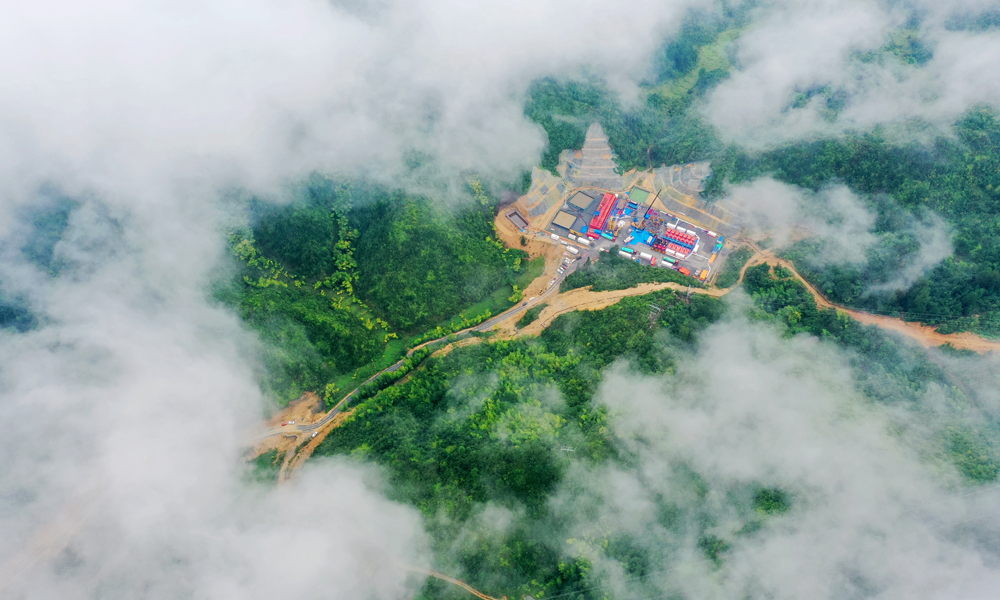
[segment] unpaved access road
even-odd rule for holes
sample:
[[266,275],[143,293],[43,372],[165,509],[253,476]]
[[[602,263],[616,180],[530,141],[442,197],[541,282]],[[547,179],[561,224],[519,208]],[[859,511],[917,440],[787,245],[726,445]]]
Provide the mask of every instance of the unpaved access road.
[[1000,341],[987,339],[970,332],[947,334],[938,332],[934,327],[914,322],[909,322],[893,317],[873,314],[833,304],[798,273],[791,262],[777,257],[769,250],[763,250],[751,242],[749,246],[756,252],[742,269],[738,283],[727,292],[739,285],[742,281],[746,271],[749,267],[764,263],[774,266],[781,266],[789,270],[807,289],[821,308],[832,308],[844,313],[860,322],[896,332],[915,340],[927,349],[947,344],[953,347],[983,353],[1000,350]]
[[[737,284],[727,289],[697,288],[671,282],[642,284],[629,289],[595,292],[586,287],[559,293],[559,283],[583,261],[575,261],[565,274],[556,275],[554,283],[547,279],[564,256],[556,243],[557,252],[544,252],[545,246],[551,243],[546,239],[538,239],[536,248],[546,256],[547,270],[531,285],[535,290],[543,289],[539,295],[494,317],[483,323],[451,335],[458,336],[474,331],[483,332],[494,330],[504,339],[537,335],[559,316],[577,310],[599,310],[612,305],[626,297],[646,294],[665,289],[722,297],[740,286],[748,268],[763,263],[786,268],[804,285],[821,308],[833,308],[861,322],[896,332],[915,340],[928,349],[950,343],[954,348],[971,350],[980,353],[1000,351],[1000,341],[986,339],[972,333],[942,334],[929,326],[903,321],[897,318],[871,314],[833,304],[798,273],[792,263],[774,256],[772,251],[762,249],[752,242],[748,245],[756,252],[742,269]],[[315,423],[273,427],[262,433],[256,442],[278,434],[301,434],[324,429],[324,437],[330,430],[324,427],[337,416],[355,394],[356,390],[343,399],[321,419]],[[536,321],[521,329],[516,329],[516,322],[521,313],[542,302],[549,303]],[[402,360],[373,375],[368,381],[372,381],[385,372],[397,370],[404,364]],[[424,343],[410,350],[407,357],[421,347],[440,342],[444,337]],[[456,346],[450,344],[441,350],[444,354]],[[461,345],[477,343],[477,338],[464,341]],[[303,434],[296,446],[309,438]]]

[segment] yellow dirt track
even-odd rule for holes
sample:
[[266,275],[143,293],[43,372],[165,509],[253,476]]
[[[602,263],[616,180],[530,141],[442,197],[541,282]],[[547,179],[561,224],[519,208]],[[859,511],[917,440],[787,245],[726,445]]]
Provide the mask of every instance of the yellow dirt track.
[[952,347],[983,353],[1000,350],[1000,341],[987,339],[969,332],[946,334],[936,331],[934,327],[914,322],[908,322],[897,318],[863,312],[833,304],[798,273],[791,262],[776,257],[771,250],[762,250],[754,244],[749,245],[756,252],[743,268],[737,286],[742,282],[747,268],[763,263],[775,266],[779,265],[789,270],[807,289],[821,308],[833,308],[862,323],[876,326],[899,333],[917,341],[927,349],[950,343]]

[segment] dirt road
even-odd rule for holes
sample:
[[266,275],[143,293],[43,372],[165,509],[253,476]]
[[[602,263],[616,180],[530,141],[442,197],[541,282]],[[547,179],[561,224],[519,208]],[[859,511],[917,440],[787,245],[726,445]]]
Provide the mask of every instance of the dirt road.
[[750,242],[750,247],[756,252],[742,269],[737,286],[741,283],[748,268],[763,263],[775,266],[779,265],[789,270],[807,289],[821,308],[833,308],[862,323],[876,326],[899,333],[917,341],[925,348],[937,347],[949,343],[955,348],[969,350],[981,353],[1000,351],[1000,341],[990,340],[969,332],[946,334],[936,331],[934,327],[914,322],[909,322],[893,317],[868,313],[833,304],[798,273],[792,263],[775,256],[771,250],[764,250]]
[[[646,294],[665,289],[721,297],[736,289],[742,282],[748,268],[764,263],[788,269],[807,289],[821,308],[832,308],[844,313],[862,323],[874,325],[899,333],[917,341],[926,348],[949,344],[956,348],[983,353],[1000,350],[1000,341],[986,339],[971,333],[945,334],[938,332],[932,327],[891,317],[870,314],[833,304],[798,273],[793,264],[750,242],[750,247],[756,252],[742,269],[737,284],[727,289],[689,287],[671,282],[642,284],[630,289],[595,292],[586,287],[559,293],[558,284],[565,275],[557,276],[555,285],[548,288],[550,277],[563,258],[563,248],[545,238],[531,241],[533,251],[546,257],[546,270],[528,289],[541,290],[534,299],[493,318],[482,324],[453,335],[458,335],[472,331],[496,331],[501,339],[536,336],[559,316],[577,310],[599,310],[615,304],[626,297]],[[286,454],[281,470],[283,480],[307,459],[313,450],[297,450],[301,443],[307,443],[312,449],[319,443],[306,435],[318,429],[323,437],[343,420],[339,418],[335,425],[328,427],[354,393],[347,396],[322,418],[293,426],[279,427],[272,426],[259,440],[281,433],[286,434],[285,441],[259,444],[258,449],[281,448]],[[516,329],[516,322],[524,311],[543,302],[548,303],[537,320],[520,330]],[[483,338],[468,338],[460,342],[449,344],[434,353],[439,356],[448,353],[456,346],[478,343]],[[398,369],[402,364],[402,360],[371,377],[370,382],[386,371]],[[417,349],[441,340],[432,340],[410,350],[408,357]],[[508,237],[512,237],[512,232],[507,231]]]
[[592,291],[588,288],[579,288],[559,294],[549,300],[549,305],[542,311],[537,320],[520,330],[516,330],[514,318],[497,325],[506,337],[520,337],[537,335],[551,324],[558,316],[577,310],[599,310],[615,304],[625,297],[648,294],[657,291],[668,289],[684,292],[709,295],[717,297],[724,295],[729,290],[704,289],[685,286],[671,282],[663,283],[646,283],[629,289],[598,292]]

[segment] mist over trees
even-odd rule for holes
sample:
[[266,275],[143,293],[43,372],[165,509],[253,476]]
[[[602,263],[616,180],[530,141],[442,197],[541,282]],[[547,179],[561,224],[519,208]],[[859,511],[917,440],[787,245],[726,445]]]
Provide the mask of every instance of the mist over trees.
[[[662,292],[560,317],[537,338],[479,343],[430,358],[428,348],[360,390],[356,410],[291,480],[275,486],[276,452],[244,460],[269,410],[309,389],[333,398],[399,359],[408,348],[507,307],[541,266],[499,243],[491,224],[498,202],[473,180],[510,181],[536,164],[555,170],[560,151],[580,147],[588,123],[601,121],[623,170],[712,159],[711,194],[768,177],[809,190],[808,202],[845,188],[874,215],[863,261],[823,261],[824,244],[811,239],[781,251],[831,298],[860,308],[993,335],[1000,312],[1000,248],[996,244],[1000,88],[989,74],[1000,68],[996,10],[964,3],[724,2],[692,11],[689,2],[458,2],[102,3],[14,0],[0,7],[0,130],[0,416],[5,424],[0,477],[0,596],[24,598],[461,598],[466,591],[407,572],[404,564],[459,576],[493,596],[549,598],[993,598],[1000,586],[997,567],[1000,374],[996,357],[923,348],[819,308],[790,272],[759,265],[727,300]],[[566,283],[610,289],[674,275],[615,263],[616,255],[585,267]],[[924,250],[941,233],[956,253],[942,262]]]
[[337,183],[317,176],[302,187],[295,202],[282,206],[256,201],[250,205],[252,227],[232,233],[231,246],[240,268],[234,279],[218,283],[215,296],[238,309],[241,315],[264,339],[265,382],[282,403],[299,396],[303,391],[323,389],[329,381],[375,361],[391,342],[420,333],[511,286],[527,267],[526,252],[505,248],[492,229],[497,200],[485,194],[451,213],[427,199],[362,183]]
[[[873,231],[880,236],[880,243],[868,250],[867,266],[835,265],[811,268],[809,259],[817,250],[807,239],[786,253],[821,290],[835,302],[941,326],[943,331],[973,330],[996,336],[1000,306],[1000,246],[994,225],[1000,204],[997,175],[1000,164],[1000,121],[992,108],[972,108],[955,126],[956,139],[940,138],[931,145],[890,142],[878,131],[850,136],[845,139],[802,143],[762,153],[747,153],[732,147],[712,162],[714,173],[707,193],[719,193],[721,181],[745,182],[766,174],[813,191],[838,181],[869,197],[877,216]],[[905,262],[916,254],[920,242],[904,231],[912,217],[877,199],[880,194],[891,197],[899,206],[912,211],[933,211],[945,218],[953,228],[954,255],[931,269],[911,287],[896,293],[879,293],[878,285],[894,277]]]

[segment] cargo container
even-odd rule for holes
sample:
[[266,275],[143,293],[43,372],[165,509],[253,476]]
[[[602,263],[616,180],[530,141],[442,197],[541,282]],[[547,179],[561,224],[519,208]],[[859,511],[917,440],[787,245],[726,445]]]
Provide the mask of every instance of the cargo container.
[[667,263],[672,264],[676,264],[677,260],[678,259],[668,256],[666,256],[662,259]]
[[624,248],[619,251],[624,252],[625,252],[631,255],[635,253],[636,252],[632,249],[628,248]]
[[625,258],[632,259],[633,255],[623,250],[619,250],[619,255]]
[[713,238],[717,236],[716,232],[712,231],[706,230],[706,234]]
[[654,257],[652,257],[650,263],[651,261],[651,266],[656,266],[656,258]]
[[577,236],[571,233],[567,236],[570,240],[577,241]]
[[614,235],[610,232],[605,231],[601,233],[601,237],[614,241]]
[[576,248],[572,246],[568,246],[567,248],[569,252],[575,255],[577,255],[579,254],[579,250]]
[[588,240],[582,237],[579,237],[577,241],[585,246],[589,246],[591,244],[590,240]]
[[640,252],[639,255],[642,258],[647,260],[651,260],[653,258],[651,254],[644,252]]
[[717,255],[716,253],[713,253],[710,258],[709,261],[709,265],[713,264],[716,259]]
[[667,228],[672,229],[677,229],[677,228],[676,224],[670,223],[669,222],[666,226]]

